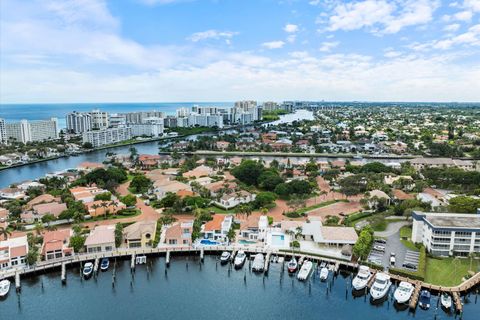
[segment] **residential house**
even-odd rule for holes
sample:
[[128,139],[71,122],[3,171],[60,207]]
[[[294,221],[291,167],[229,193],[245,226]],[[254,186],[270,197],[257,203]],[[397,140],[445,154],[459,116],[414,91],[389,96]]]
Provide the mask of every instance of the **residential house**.
[[24,191],[18,188],[2,188],[4,189],[0,189],[0,198],[11,200],[17,200],[22,199],[26,196]]
[[378,205],[378,201],[381,199],[384,199],[386,203],[387,206],[390,205],[391,199],[386,193],[380,190],[371,190],[373,191],[369,191],[368,204],[369,207],[372,208],[376,207]]
[[190,185],[175,180],[173,181],[157,181],[154,185],[154,193],[157,195],[158,199],[162,199],[166,194],[170,192],[172,193],[176,193],[180,191],[192,191],[192,189]]
[[184,221],[175,223],[167,228],[165,232],[165,237],[164,242],[165,244],[175,246],[173,245],[192,246],[193,220]]
[[72,235],[72,229],[63,229],[65,230],[49,231],[45,232],[43,236],[43,243],[41,252],[43,257],[46,261],[65,257],[73,255],[73,248],[69,247],[69,240]]
[[89,162],[84,162],[80,164],[77,167],[78,170],[88,172],[92,171],[96,169],[105,168],[105,165],[101,163]]
[[115,225],[107,225],[105,226],[98,226],[93,230],[89,234],[85,241],[86,252],[91,253],[102,252],[106,252],[111,251],[115,249],[115,235],[114,233],[115,229]]
[[240,236],[245,239],[253,241],[261,240],[262,241],[265,239],[267,231],[269,225],[268,221],[268,217],[264,215],[260,216],[256,215],[250,215],[241,223],[240,228]]
[[53,196],[49,194],[43,194],[41,195],[36,197],[28,202],[27,203],[25,207],[27,210],[31,210],[33,206],[38,204],[55,202],[59,202],[58,199]]
[[216,144],[216,148],[220,150],[224,150],[228,149],[229,145],[230,147],[230,142],[224,141],[217,141]]
[[425,188],[423,191],[417,194],[417,199],[421,201],[426,203],[430,203],[431,207],[434,208],[447,205],[448,201],[444,198],[444,194],[432,188]]
[[5,208],[1,208],[0,206],[0,223],[6,222],[8,218],[9,214],[9,210]]
[[17,188],[22,189],[20,190],[26,191],[30,188],[37,188],[44,189],[45,187],[45,185],[41,183],[34,181],[25,181],[18,185]]
[[156,232],[157,220],[151,220],[149,221],[142,221],[136,222],[124,228],[123,233],[123,238],[128,248],[151,247],[155,238]]
[[151,155],[143,154],[138,156],[138,163],[142,170],[151,170],[158,167],[161,158],[160,155]]
[[318,244],[322,245],[333,246],[354,245],[358,239],[358,235],[353,227],[335,227],[323,226],[320,220],[313,220],[308,222],[304,222],[302,226],[302,235],[305,240],[313,241]]
[[392,191],[392,195],[393,201],[397,203],[406,200],[410,200],[415,199],[415,196],[412,194],[408,194],[403,191],[399,189],[393,189]]
[[26,257],[28,253],[28,245],[27,236],[21,236],[23,237],[11,238],[7,239],[9,240],[0,241],[0,270],[24,266],[26,265]]
[[89,215],[92,217],[101,216],[111,214],[116,214],[121,210],[126,209],[126,205],[121,202],[117,200],[108,201],[102,200],[96,200],[98,201],[94,201],[85,203],[85,206],[87,210]]
[[411,165],[417,170],[420,170],[426,168],[434,168],[453,167],[457,167],[466,171],[480,171],[480,166],[475,161],[469,160],[465,160],[445,158],[415,158],[410,161]]
[[187,178],[198,178],[213,175],[214,171],[212,168],[204,165],[202,165],[184,173],[183,176]]
[[96,187],[74,187],[76,188],[71,188],[70,191],[77,202],[78,201],[82,201],[83,203],[92,202],[93,202],[96,195],[101,194],[108,192],[109,191]]
[[233,215],[229,215],[215,214],[211,221],[206,222],[202,227],[201,232],[203,238],[210,239],[222,242],[226,242],[228,233],[231,228],[233,224]]
[[240,204],[253,202],[255,200],[256,196],[256,195],[244,190],[241,190],[241,191],[229,193],[222,196],[218,201],[214,201],[214,204],[228,210]]

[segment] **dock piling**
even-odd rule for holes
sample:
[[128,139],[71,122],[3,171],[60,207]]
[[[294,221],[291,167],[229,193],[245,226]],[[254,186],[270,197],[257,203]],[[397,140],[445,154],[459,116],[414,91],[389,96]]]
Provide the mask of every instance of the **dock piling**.
[[66,262],[62,263],[61,270],[61,280],[62,284],[66,284],[66,263],[64,263]]
[[166,266],[169,267],[170,263],[170,251],[168,250],[166,254]]
[[18,271],[16,274],[15,272],[15,283],[16,291],[19,292],[20,292],[21,289],[20,274]]

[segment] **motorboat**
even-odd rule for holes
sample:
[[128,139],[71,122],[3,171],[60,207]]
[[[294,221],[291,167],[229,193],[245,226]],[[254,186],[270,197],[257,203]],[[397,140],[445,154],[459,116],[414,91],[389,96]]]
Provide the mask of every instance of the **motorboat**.
[[323,281],[327,280],[329,273],[329,269],[325,266],[321,268],[320,273],[320,280]]
[[355,277],[352,281],[352,287],[356,290],[361,290],[365,289],[372,276],[372,274],[368,266],[363,266],[363,265],[359,267],[359,271]]
[[307,280],[313,268],[313,264],[311,261],[307,260],[305,260],[302,265],[302,266],[297,275],[297,279],[301,281]]
[[109,267],[109,260],[108,258],[104,258],[101,260],[100,267],[101,271],[107,271]]
[[258,253],[257,255],[256,253],[254,260],[252,264],[252,271],[257,272],[263,272],[265,263],[264,255],[260,253]]
[[231,253],[227,251],[223,251],[220,258],[221,264],[226,264],[230,261]]
[[86,262],[83,268],[83,276],[86,278],[90,277],[92,275],[94,267],[92,262]]
[[239,269],[242,268],[246,260],[247,255],[246,255],[244,251],[239,251],[236,256],[234,260],[234,265],[235,269]]
[[420,308],[427,310],[430,308],[431,294],[428,290],[422,290],[420,294],[419,303]]
[[399,304],[403,304],[408,302],[409,301],[414,290],[414,286],[410,283],[408,282],[402,281],[397,288],[394,293],[394,297],[395,301]]
[[447,293],[445,292],[441,294],[441,299],[440,299],[442,307],[446,309],[446,310],[450,310],[450,309],[452,305],[452,299],[450,295]]
[[370,291],[371,298],[374,300],[378,300],[384,298],[388,293],[389,289],[391,285],[390,276],[384,273],[378,273],[375,275],[375,279]]
[[295,273],[297,269],[298,265],[297,261],[295,257],[291,257],[293,258],[288,262],[287,267],[288,272],[291,273]]
[[8,293],[10,289],[10,281],[6,279],[0,281],[0,297],[5,297]]

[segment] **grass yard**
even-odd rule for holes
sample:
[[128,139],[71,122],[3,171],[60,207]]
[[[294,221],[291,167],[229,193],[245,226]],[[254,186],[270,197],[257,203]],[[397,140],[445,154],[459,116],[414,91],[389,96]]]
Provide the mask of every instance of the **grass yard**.
[[[425,280],[430,283],[443,286],[454,286],[459,284],[462,282],[462,278],[467,275],[470,268],[471,258],[437,258],[427,257],[426,268],[426,273]],[[478,271],[479,264],[478,260],[472,259],[472,268],[474,272]]]
[[229,210],[227,210],[214,206],[211,206],[206,208],[206,210],[210,212],[211,211],[215,212],[213,213],[224,214],[235,214],[234,210],[233,209]]
[[403,226],[400,230],[400,238],[405,239],[411,239],[412,231],[412,227],[410,226]]
[[341,200],[333,200],[324,202],[311,206],[302,208],[296,211],[299,213],[303,213],[316,209],[320,208],[336,203],[340,201]]

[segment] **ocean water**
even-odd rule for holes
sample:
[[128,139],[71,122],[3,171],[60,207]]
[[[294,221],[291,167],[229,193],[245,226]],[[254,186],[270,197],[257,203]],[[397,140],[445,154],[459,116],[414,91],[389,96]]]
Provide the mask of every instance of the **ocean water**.
[[[145,265],[138,265],[133,278],[130,273],[128,260],[118,261],[115,287],[112,287],[112,276],[113,262],[107,272],[100,272],[97,279],[80,280],[78,265],[69,269],[67,275],[67,284],[62,286],[59,271],[23,279],[21,293],[17,295],[12,287],[7,299],[0,301],[0,319],[119,319],[207,319],[262,319],[269,320],[292,319],[314,320],[323,319],[366,319],[370,320],[385,319],[449,319],[460,318],[436,308],[438,297],[432,296],[432,307],[427,312],[418,308],[415,313],[396,307],[392,300],[394,285],[390,290],[390,297],[377,305],[371,304],[367,295],[353,297],[351,289],[351,278],[349,274],[340,274],[334,280],[331,274],[328,282],[320,282],[318,274],[302,283],[282,269],[280,264],[271,264],[268,276],[250,273],[247,261],[242,270],[229,270],[229,266],[221,266],[216,256],[206,256],[204,264],[200,264],[198,256],[182,257],[172,255],[171,266],[166,270],[164,258],[147,258],[148,263],[153,263],[148,272]],[[465,302],[463,320],[479,319],[480,306],[473,292]]]
[[191,107],[195,105],[206,106],[210,106],[229,107],[233,106],[233,102],[196,102],[168,103],[163,102],[159,103],[79,103],[57,104],[0,104],[0,118],[4,118],[6,122],[15,122],[23,119],[30,120],[42,120],[49,119],[57,116],[60,128],[65,128],[65,115],[73,111],[85,112],[94,109],[99,109],[111,113],[115,113],[141,111],[150,111],[155,110],[164,112],[168,115],[174,115],[177,109],[183,107]]

